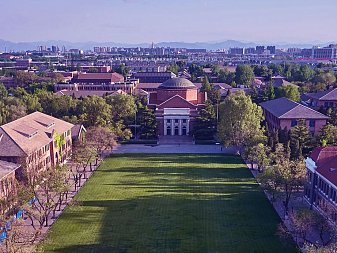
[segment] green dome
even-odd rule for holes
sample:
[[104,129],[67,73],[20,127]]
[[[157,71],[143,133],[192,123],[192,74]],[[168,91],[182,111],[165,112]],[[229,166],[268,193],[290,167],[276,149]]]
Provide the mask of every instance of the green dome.
[[171,78],[163,83],[157,88],[162,89],[189,89],[196,88],[196,86],[190,81],[184,78]]

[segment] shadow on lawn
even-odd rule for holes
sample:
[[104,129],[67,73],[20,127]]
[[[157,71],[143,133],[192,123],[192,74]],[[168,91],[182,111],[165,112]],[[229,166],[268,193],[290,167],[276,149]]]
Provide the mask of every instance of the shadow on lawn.
[[[170,156],[149,156],[141,157],[155,163],[166,161],[165,167],[154,168],[143,167],[135,168],[127,167],[112,169],[101,168],[97,173],[125,173],[118,182],[104,183],[105,190],[113,195],[114,190],[125,189],[126,198],[129,190],[135,190],[141,193],[140,197],[120,200],[81,200],[81,206],[73,207],[62,215],[61,219],[65,219],[71,222],[76,222],[78,234],[84,229],[90,230],[92,225],[100,225],[97,244],[92,244],[75,237],[72,242],[75,246],[65,246],[55,238],[55,244],[50,243],[48,252],[67,253],[164,253],[204,253],[208,252],[235,253],[288,253],[297,252],[292,241],[285,246],[275,234],[280,220],[271,206],[252,178],[247,168],[243,166],[238,168],[189,168],[185,167],[173,168],[166,164],[175,162],[180,163],[206,163],[210,162],[239,164],[239,158],[203,155],[196,157],[188,155]],[[177,176],[184,183],[177,183]],[[138,180],[138,175],[147,181]]]
[[179,189],[184,194],[175,196],[170,189],[163,193],[164,189],[150,197],[143,197],[126,200],[101,200],[83,201],[81,207],[66,215],[68,220],[76,219],[79,224],[79,234],[81,229],[90,229],[90,222],[87,218],[90,211],[97,208],[104,210],[104,214],[97,244],[84,245],[85,241],[75,241],[76,246],[60,247],[50,252],[69,253],[85,253],[98,252],[102,253],[167,252],[195,253],[214,252],[224,252],[247,253],[251,252],[268,253],[296,252],[291,242],[287,247],[283,245],[275,234],[279,220],[269,204],[255,186],[250,185],[251,189],[246,192],[236,192],[226,196],[216,195],[214,191],[209,197],[194,192],[195,196],[186,194],[189,190]]

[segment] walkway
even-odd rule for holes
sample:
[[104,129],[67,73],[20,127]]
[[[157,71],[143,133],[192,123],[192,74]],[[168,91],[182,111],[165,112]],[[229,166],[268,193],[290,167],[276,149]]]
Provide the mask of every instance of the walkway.
[[179,144],[171,145],[167,144],[159,145],[153,145],[131,144],[127,145],[122,145],[116,148],[117,149],[112,152],[116,154],[135,153],[203,153],[207,154],[216,153],[231,154],[235,154],[236,152],[234,148],[225,148],[221,145],[205,145],[183,144]]

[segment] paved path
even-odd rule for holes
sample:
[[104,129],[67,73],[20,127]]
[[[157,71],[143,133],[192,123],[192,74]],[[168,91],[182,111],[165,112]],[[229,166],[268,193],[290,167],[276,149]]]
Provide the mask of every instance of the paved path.
[[236,153],[234,148],[225,148],[221,145],[192,145],[194,144],[182,145],[177,144],[175,145],[152,145],[132,144],[128,144],[126,145],[122,145],[117,148],[112,152],[116,154],[133,153],[215,153],[232,154]]

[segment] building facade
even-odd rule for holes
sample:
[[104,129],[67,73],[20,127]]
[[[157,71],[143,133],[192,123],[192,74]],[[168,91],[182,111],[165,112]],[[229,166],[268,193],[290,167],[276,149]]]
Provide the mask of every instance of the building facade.
[[307,181],[305,187],[305,198],[309,203],[313,207],[317,208],[326,215],[329,219],[335,223],[337,222],[337,146],[331,146],[329,147],[320,147],[315,149],[310,156],[306,159],[307,177]]
[[20,164],[25,172],[27,177],[31,178],[33,174],[38,172],[65,162],[71,154],[72,146],[72,137],[71,130],[73,125],[69,123],[39,112],[35,112],[26,116],[1,126],[0,129],[0,160]]
[[307,126],[310,132],[314,135],[319,134],[323,126],[325,126],[329,117],[308,107],[293,101],[286,98],[280,98],[268,101],[267,101],[260,104],[263,110],[266,122],[268,126],[269,130],[287,129],[289,130],[297,125],[300,120],[305,120]]
[[206,98],[206,94],[198,89],[198,87],[188,80],[183,78],[172,78],[161,84],[156,91],[149,94],[149,107],[155,110],[155,113],[158,124],[158,135],[181,136],[188,135],[193,128],[200,109],[203,108]]
[[337,107],[337,88],[331,90],[314,93],[309,93],[305,94],[308,99],[308,101],[306,101],[310,107],[317,108],[315,109],[322,108],[330,108]]

